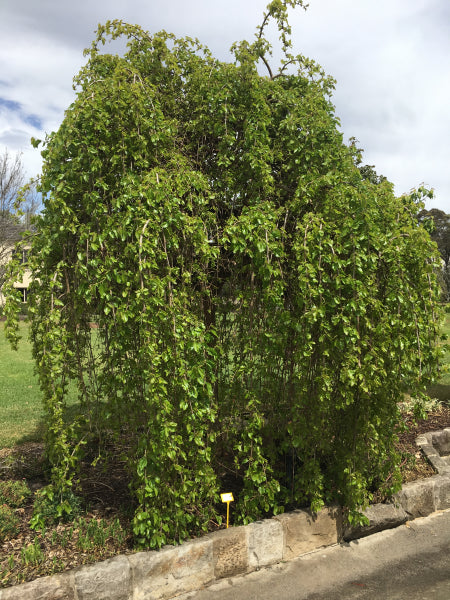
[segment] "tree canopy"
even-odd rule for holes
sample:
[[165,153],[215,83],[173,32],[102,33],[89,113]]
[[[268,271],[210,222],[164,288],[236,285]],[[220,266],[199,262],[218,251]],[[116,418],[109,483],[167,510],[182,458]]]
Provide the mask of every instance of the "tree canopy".
[[[99,459],[108,461],[107,449],[113,439],[127,457],[136,504],[134,531],[140,543],[154,547],[188,536],[217,518],[219,481],[238,481],[237,520],[243,522],[293,506],[308,504],[316,511],[327,501],[340,501],[354,516],[382,483],[391,492],[399,482],[394,443],[399,416],[397,404],[405,391],[419,391],[433,378],[439,355],[436,345],[438,288],[432,271],[436,255],[428,234],[416,218],[425,189],[397,199],[388,180],[363,176],[354,145],[345,145],[330,97],[335,84],[313,60],[291,55],[287,9],[303,2],[275,0],[269,4],[254,41],[234,44],[232,62],[220,62],[198,41],[161,32],[154,35],[116,20],[100,27],[77,79],[77,96],[58,131],[45,138],[41,190],[46,197],[30,256],[35,274],[30,306],[34,352],[47,412],[47,446],[55,491],[63,498],[75,481],[84,448],[97,447]],[[265,28],[271,18],[277,24],[285,57],[279,70],[272,70]],[[77,383],[79,416],[68,425],[62,417],[69,383]],[[121,56],[101,52],[106,41],[125,37],[128,50]]]

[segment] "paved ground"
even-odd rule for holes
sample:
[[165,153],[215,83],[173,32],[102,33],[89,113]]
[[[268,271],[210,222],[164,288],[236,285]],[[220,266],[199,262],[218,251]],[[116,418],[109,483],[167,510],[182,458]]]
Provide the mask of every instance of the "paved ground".
[[301,557],[293,561],[273,566],[251,574],[222,581],[202,591],[185,594],[182,600],[335,600],[350,599],[379,600],[450,600],[450,509],[408,523],[395,529],[386,531],[346,544],[334,546]]

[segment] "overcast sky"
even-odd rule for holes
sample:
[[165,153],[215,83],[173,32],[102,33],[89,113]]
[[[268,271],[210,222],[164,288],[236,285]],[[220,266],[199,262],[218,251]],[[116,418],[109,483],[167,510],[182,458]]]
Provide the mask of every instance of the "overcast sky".
[[[427,208],[434,206],[450,214],[450,110],[450,0],[310,0],[310,8],[305,12],[298,7],[292,15],[294,53],[301,53],[319,62],[337,81],[334,102],[345,140],[354,135],[365,150],[364,160],[395,184],[396,193],[401,194],[424,183],[435,190],[435,201],[427,203]],[[40,152],[30,147],[31,136],[40,138],[59,127],[65,110],[73,100],[72,79],[84,63],[83,50],[91,42],[98,23],[114,18],[138,24],[151,33],[164,29],[181,36],[187,35],[198,38],[221,60],[230,59],[229,48],[234,41],[252,38],[269,0],[0,0],[0,153],[6,147],[12,152],[21,151],[27,172],[31,176],[39,172],[41,164]],[[273,44],[278,47],[275,34]]]

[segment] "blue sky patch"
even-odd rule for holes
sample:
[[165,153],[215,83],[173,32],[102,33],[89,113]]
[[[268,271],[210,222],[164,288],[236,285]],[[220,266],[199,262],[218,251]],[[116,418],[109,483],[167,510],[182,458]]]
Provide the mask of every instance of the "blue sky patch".
[[41,130],[43,126],[41,119],[36,115],[32,114],[28,115],[23,115],[23,117],[22,117],[25,122],[26,123],[39,130]]
[[21,104],[15,101],[8,100],[0,97],[0,110],[4,108],[9,111],[17,113],[20,119],[26,124],[31,126],[36,129],[41,130],[43,125],[41,119],[37,115],[33,114],[27,114],[24,112]]
[[20,103],[13,101],[7,100],[3,98],[0,97],[0,108],[4,107],[9,110],[18,112],[22,109]]

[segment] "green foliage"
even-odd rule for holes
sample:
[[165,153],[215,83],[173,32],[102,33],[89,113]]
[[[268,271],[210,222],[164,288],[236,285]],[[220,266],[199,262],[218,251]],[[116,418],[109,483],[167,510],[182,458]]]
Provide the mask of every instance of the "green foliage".
[[10,538],[15,537],[19,530],[19,526],[20,522],[14,511],[11,507],[6,504],[0,504],[0,543]]
[[[433,270],[438,258],[428,233],[416,220],[426,189],[396,199],[391,184],[371,171],[361,173],[353,144],[344,145],[330,98],[334,83],[313,60],[291,54],[287,8],[304,4],[300,0],[271,1],[254,41],[235,44],[233,63],[220,63],[199,42],[161,32],[152,36],[137,27],[116,21],[100,26],[84,67],[75,81],[79,91],[59,130],[45,139],[41,191],[46,198],[45,209],[38,219],[29,260],[35,274],[29,306],[34,353],[47,415],[47,452],[52,468],[53,487],[44,493],[44,506],[72,506],[67,496],[83,456],[85,443],[98,445],[99,456],[105,454],[105,439],[127,440],[127,458],[137,504],[133,527],[138,544],[157,548],[206,529],[217,519],[218,473],[224,466],[242,485],[234,510],[239,523],[306,503],[318,511],[329,500],[342,502],[355,522],[378,482],[390,479],[392,491],[399,483],[394,446],[399,401],[406,390],[415,393],[432,381],[437,368],[438,288]],[[285,58],[276,74],[269,65],[270,47],[263,35],[271,18],[278,27]],[[63,417],[70,382],[78,384],[80,414],[68,427]],[[100,53],[100,46],[120,37],[129,43],[123,57]],[[10,339],[16,341],[12,306],[8,311]],[[257,72],[260,59],[268,72],[268,78]],[[43,508],[33,517],[38,524]]]
[[126,538],[126,534],[121,525],[118,519],[108,523],[102,519],[98,520],[93,518],[89,520],[81,518],[74,524],[78,531],[78,535],[76,544],[77,548],[84,552],[94,548],[101,549],[106,544],[109,539],[114,539],[117,543],[122,544]]
[[40,564],[45,558],[44,553],[39,543],[38,539],[35,538],[34,542],[29,544],[21,549],[21,558],[22,564],[27,565],[31,564],[36,565]]
[[76,496],[70,488],[63,489],[63,491],[56,491],[53,485],[49,485],[36,491],[33,511],[33,515],[30,521],[30,528],[38,530],[43,530],[47,525],[55,523],[59,521],[65,522],[72,521],[81,513],[80,499]]
[[6,504],[14,508],[21,507],[31,495],[31,491],[25,481],[19,481],[13,480],[1,481],[0,479],[0,504]]

